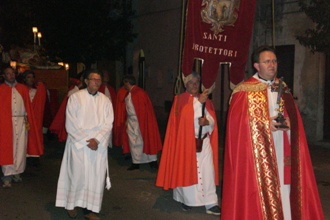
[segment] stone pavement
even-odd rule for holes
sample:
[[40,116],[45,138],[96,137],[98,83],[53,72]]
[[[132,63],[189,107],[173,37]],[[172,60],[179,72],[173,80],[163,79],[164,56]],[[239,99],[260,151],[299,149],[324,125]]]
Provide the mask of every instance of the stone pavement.
[[[172,198],[172,190],[165,191],[155,186],[156,172],[150,169],[149,165],[142,165],[140,170],[128,171],[125,169],[130,165],[131,161],[123,156],[120,148],[117,147],[109,150],[109,168],[112,187],[109,191],[105,191],[104,196],[102,209],[100,213],[100,217],[105,220],[116,219],[132,219],[136,220],[155,219],[159,220],[172,219],[194,219],[198,220],[219,219],[219,217],[207,215],[203,207],[194,208],[188,212],[182,211],[179,203],[175,202]],[[69,219],[64,209],[55,207],[56,188],[60,165],[65,144],[45,138],[45,154],[41,159],[42,165],[40,169],[28,167],[23,175],[23,183],[14,183],[10,189],[4,189],[0,186],[0,220],[56,220]],[[325,143],[317,145],[310,146],[311,155],[319,190],[326,219],[330,220],[330,147]],[[77,219],[84,219],[81,210]],[[217,187],[218,194],[220,197],[220,187]],[[222,149],[220,152],[220,158],[222,158]]]

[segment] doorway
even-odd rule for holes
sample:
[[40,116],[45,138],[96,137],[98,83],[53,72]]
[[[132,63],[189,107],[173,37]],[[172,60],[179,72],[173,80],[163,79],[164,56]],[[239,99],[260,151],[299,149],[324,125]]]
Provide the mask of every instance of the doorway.
[[295,49],[295,45],[284,45],[280,46],[276,46],[276,55],[279,63],[278,68],[278,72],[277,76],[278,78],[283,77],[285,82],[290,89],[292,93],[293,93],[294,70]]

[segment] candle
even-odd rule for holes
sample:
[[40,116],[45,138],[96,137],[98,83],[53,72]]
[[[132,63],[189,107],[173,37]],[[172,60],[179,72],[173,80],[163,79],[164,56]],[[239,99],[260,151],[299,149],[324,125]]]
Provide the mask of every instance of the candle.
[[39,47],[41,44],[41,40],[40,40],[42,37],[41,31],[40,33],[39,31],[37,37],[38,35],[38,43]]

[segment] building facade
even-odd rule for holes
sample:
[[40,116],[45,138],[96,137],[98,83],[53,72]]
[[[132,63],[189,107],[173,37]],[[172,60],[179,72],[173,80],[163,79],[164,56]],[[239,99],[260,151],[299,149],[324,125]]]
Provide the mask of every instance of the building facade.
[[[279,74],[283,75],[291,88],[304,121],[308,141],[315,142],[323,140],[325,127],[324,101],[326,69],[326,56],[321,53],[313,53],[307,48],[303,46],[296,40],[296,36],[303,34],[307,28],[313,27],[313,23],[300,8],[297,1],[279,0],[273,8],[270,1],[257,0],[254,27],[250,48],[250,52],[254,48],[261,45],[275,45],[278,52],[279,62]],[[168,106],[173,98],[180,65],[182,33],[182,17],[185,1],[171,0],[147,0],[145,1],[133,1],[133,6],[136,13],[134,20],[134,30],[138,35],[135,41],[127,47],[126,64],[137,78],[140,70],[139,65],[139,56],[142,49],[144,51],[145,61],[145,89],[149,94],[159,118],[167,119]],[[219,72],[212,98],[220,119],[220,124],[224,124],[231,90],[228,80],[228,74],[223,68],[219,68]],[[246,67],[246,78],[254,74],[250,60]],[[181,86],[181,91],[185,90]]]

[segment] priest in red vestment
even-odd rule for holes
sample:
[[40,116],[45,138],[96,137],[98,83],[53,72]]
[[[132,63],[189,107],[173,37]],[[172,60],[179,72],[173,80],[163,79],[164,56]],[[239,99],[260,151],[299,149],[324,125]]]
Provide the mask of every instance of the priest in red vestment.
[[[156,182],[156,186],[162,187],[166,190],[173,188],[173,199],[180,202],[183,210],[188,212],[192,207],[199,206],[205,206],[206,214],[220,215],[220,209],[216,192],[216,186],[219,182],[218,171],[218,132],[216,116],[214,107],[212,103],[208,98],[208,91],[206,90],[201,94],[199,94],[200,80],[200,76],[194,72],[185,80],[186,92],[175,96],[170,115],[166,131],[165,139]],[[196,141],[197,140],[202,126],[201,135],[202,150],[197,150]],[[202,118],[202,106],[205,102],[205,114]]]
[[319,220],[324,219],[308,148],[303,125],[299,111],[285,83],[276,77],[277,71],[277,58],[273,48],[266,46],[261,46],[253,54],[254,68],[258,70],[256,74],[234,89],[232,96],[227,120],[226,143],[225,147],[222,198],[222,220],[273,220],[277,219],[292,220]]
[[65,122],[66,118],[65,119],[66,108],[69,97],[69,96],[83,88],[83,79],[79,80],[74,78],[70,78],[70,83],[71,85],[67,94],[64,98],[52,122],[49,128],[49,129],[52,133],[57,135],[59,143],[60,142],[65,142],[67,138],[67,134],[65,126]]
[[0,85],[0,94],[1,98],[0,113],[0,164],[2,168],[3,175],[2,179],[3,183],[3,187],[11,187],[11,181],[20,182],[22,181],[20,174],[24,172],[26,164],[26,154],[35,155],[43,155],[43,149],[40,135],[38,131],[36,122],[30,100],[28,88],[24,85],[16,82],[14,69],[10,67],[5,67],[3,71],[4,83]]
[[158,125],[154,110],[150,99],[146,92],[141,88],[135,85],[137,80],[131,75],[125,75],[123,78],[123,83],[126,90],[124,101],[121,106],[122,114],[125,119],[125,125],[122,142],[123,146],[123,152],[131,152],[132,163],[128,170],[132,170],[139,169],[140,164],[148,163],[152,169],[158,169],[157,157],[157,153],[162,149],[162,145],[158,127]]
[[[30,70],[26,70],[23,74],[23,81],[25,84],[29,89],[29,94],[36,122],[38,133],[40,137],[43,148],[43,122],[44,110],[47,96],[45,84],[41,82],[39,82],[35,83],[35,76],[34,72]],[[39,155],[27,155],[33,166],[39,166],[40,162],[39,157]],[[36,144],[34,143],[28,143],[31,144]]]

